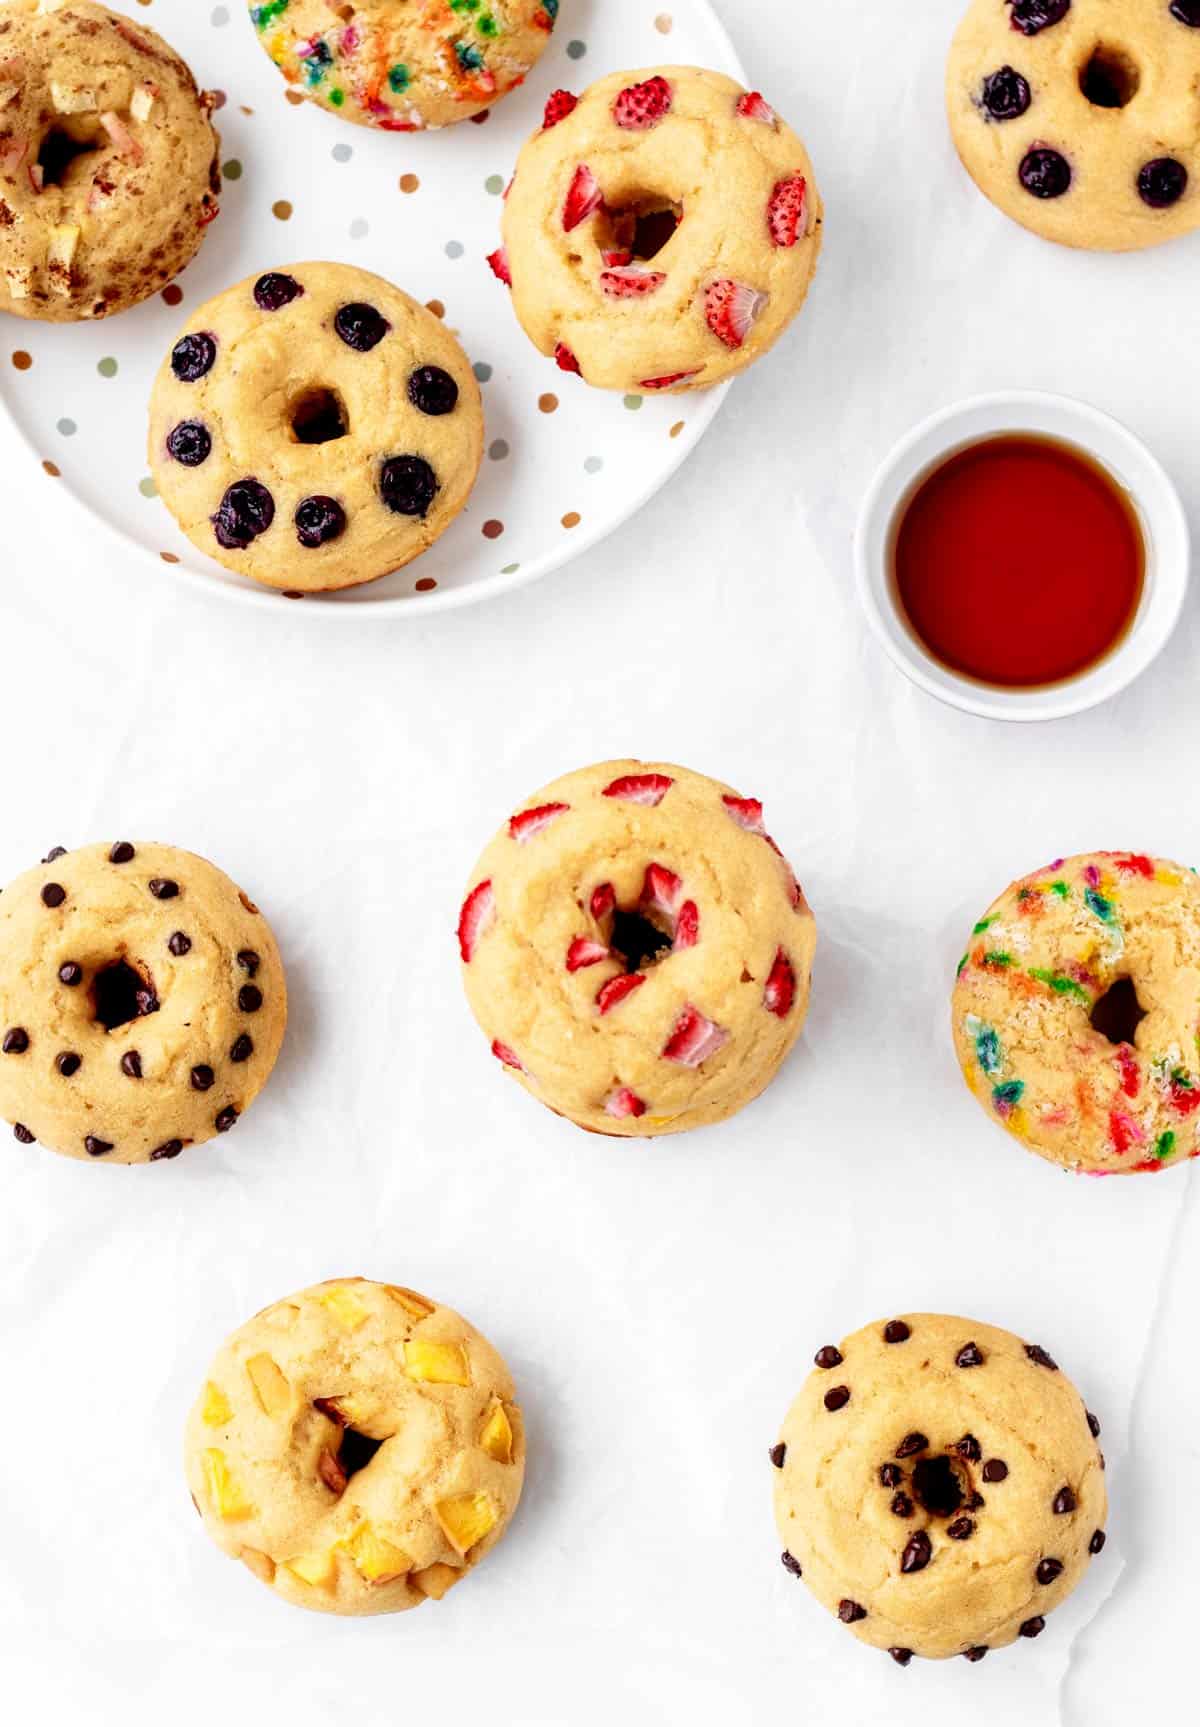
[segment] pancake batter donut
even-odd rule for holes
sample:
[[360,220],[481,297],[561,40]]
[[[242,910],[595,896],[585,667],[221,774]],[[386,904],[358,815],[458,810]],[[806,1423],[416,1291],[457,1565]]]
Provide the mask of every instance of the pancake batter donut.
[[816,1353],[814,1370],[791,1408],[770,1457],[783,1566],[860,1638],[906,1667],[914,1656],[979,1660],[991,1650],[1041,1634],[1047,1614],[1069,1596],[1105,1543],[1107,1504],[1098,1423],[1047,1351],[988,1324],[936,1314],[912,1314],[871,1325]]
[[698,774],[670,765],[615,760],[567,775],[539,793],[504,825],[477,863],[461,913],[458,934],[467,999],[499,1062],[532,1096],[585,1129],[614,1136],[651,1137],[718,1122],[734,1114],[767,1087],[799,1035],[807,1013],[816,926],[799,884],[764,826],[762,805]]
[[969,1087],[990,1115],[1031,1150],[1069,1169],[1104,1174],[1155,1171],[1200,1154],[1200,880],[1191,869],[1140,854],[1104,851],[1060,860],[1008,887],[976,925],[958,976],[952,1006],[955,1047]]
[[485,112],[523,80],[547,46],[559,12],[559,0],[353,0],[250,0],[250,17],[266,50],[292,88],[341,118],[363,125],[402,133],[443,127]]
[[283,1041],[287,1004],[283,970],[272,933],[259,909],[214,864],[167,845],[120,841],[51,852],[42,864],[20,876],[0,894],[0,1111],[22,1144],[38,1140],[60,1153],[84,1160],[128,1164],[165,1160],[232,1128],[266,1083]]
[[534,345],[592,385],[624,391],[681,391],[708,387],[747,368],[771,347],[800,310],[817,266],[824,211],[803,143],[765,100],[718,73],[684,66],[606,76],[578,98],[563,90],[549,98],[542,128],[524,145],[505,204],[502,248],[488,260],[497,276],[511,287],[516,315]]
[[307,263],[249,278],[197,309],[160,370],[150,402],[149,458],[160,496],[194,545],[230,569],[275,588],[302,592],[338,589],[372,581],[410,562],[435,542],[464,507],[482,458],[483,415],[480,391],[466,354],[442,321],[382,278],[339,263]]
[[199,91],[187,64],[153,31],[87,0],[7,0],[0,8],[0,310],[39,320],[62,322],[113,315],[154,295],[190,262],[218,210],[218,138],[209,119],[215,98]]
[[1078,248],[1119,251],[1149,247],[1200,227],[1200,107],[1195,96],[1200,73],[1200,0],[974,0],[954,37],[947,69],[947,102],[952,135],[963,163],[982,191],[1003,213],[1045,238]]
[[220,1349],[187,1424],[184,1467],[194,1503],[212,1540],[290,1602],[314,1610],[350,1616],[400,1612],[445,1595],[500,1541],[521,1497],[525,1455],[523,1426],[511,1378],[498,1352],[461,1316],[407,1288],[350,1278],[327,1282],[275,1303],[244,1324]]

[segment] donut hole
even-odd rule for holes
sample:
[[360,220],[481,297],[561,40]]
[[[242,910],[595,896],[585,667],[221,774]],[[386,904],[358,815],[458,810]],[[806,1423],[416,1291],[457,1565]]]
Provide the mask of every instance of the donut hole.
[[629,199],[622,207],[603,212],[603,220],[598,236],[602,252],[627,253],[629,261],[643,263],[658,257],[673,237],[682,219],[682,206],[654,194]]
[[643,972],[668,954],[673,946],[673,936],[640,911],[619,909],[614,910],[610,946],[623,961],[627,975]]
[[1106,109],[1123,109],[1132,102],[1140,87],[1141,77],[1138,65],[1125,51],[1101,44],[1095,50],[1080,70],[1080,87],[1088,102],[1094,106]]
[[346,1427],[343,1431],[337,1459],[348,1480],[365,1468],[372,1460],[384,1442],[351,1427]]
[[349,432],[348,415],[343,400],[336,391],[324,387],[308,388],[293,399],[289,405],[288,416],[293,437],[297,442],[308,445],[324,444],[346,437]]
[[912,1473],[912,1490],[914,1498],[932,1517],[950,1518],[960,1509],[965,1497],[965,1488],[957,1470],[949,1455],[921,1457],[914,1465]]
[[1121,976],[1094,1002],[1089,1018],[1093,1028],[1114,1045],[1134,1045],[1138,1027],[1147,1014],[1140,1002],[1133,980],[1128,976]]
[[37,164],[41,171],[42,187],[65,186],[73,178],[82,178],[87,169],[75,169],[79,159],[97,153],[104,135],[98,128],[92,133],[81,126],[71,130],[61,124],[50,128],[42,139],[37,156]]
[[109,1031],[158,1011],[159,1003],[152,979],[122,958],[96,971],[91,988],[94,1019]]

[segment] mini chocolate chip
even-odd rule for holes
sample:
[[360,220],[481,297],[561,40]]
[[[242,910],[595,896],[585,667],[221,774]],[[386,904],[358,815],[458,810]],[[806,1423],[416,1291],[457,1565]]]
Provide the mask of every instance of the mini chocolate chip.
[[250,1013],[256,1012],[262,1007],[263,999],[261,990],[255,984],[246,984],[240,988],[238,995],[238,1005],[243,1012]]
[[955,1357],[956,1365],[960,1368],[967,1369],[982,1365],[984,1360],[983,1354],[975,1342],[971,1341],[964,1345]]
[[970,1662],[975,1663],[981,1661],[988,1652],[987,1646],[980,1645],[971,1647],[963,1652],[963,1657]]
[[65,847],[59,846],[54,846],[46,855],[42,860],[43,863],[50,863],[67,854]]
[[346,345],[356,352],[364,353],[372,351],[390,330],[391,325],[376,308],[365,302],[352,302],[340,307],[334,316],[334,327],[337,334]]
[[68,987],[76,987],[82,982],[84,973],[81,965],[73,961],[67,961],[62,964],[58,971],[58,976],[61,983]]
[[1056,1495],[1052,1503],[1052,1509],[1055,1515],[1065,1515],[1073,1512],[1076,1508],[1077,1503],[1075,1494],[1069,1486],[1064,1486]]
[[1063,1571],[1063,1563],[1056,1558],[1043,1558],[1037,1566],[1035,1575],[1039,1584],[1043,1586],[1047,1586],[1055,1581]]
[[976,1523],[970,1517],[961,1517],[956,1519],[947,1526],[946,1533],[949,1538],[956,1541],[964,1541],[968,1539],[975,1533]]
[[214,1124],[218,1133],[224,1133],[230,1130],[238,1118],[238,1111],[232,1106],[226,1106],[215,1118]]
[[838,1610],[838,1616],[842,1623],[849,1624],[861,1621],[867,1617],[867,1610],[857,1602],[844,1597],[839,1603]]
[[215,1073],[211,1066],[204,1064],[198,1064],[191,1069],[190,1082],[193,1089],[200,1092],[204,1092],[211,1088],[215,1081]]
[[90,1157],[99,1157],[105,1155],[113,1149],[113,1143],[105,1141],[95,1136],[89,1135],[84,1138],[85,1150]]
[[168,900],[177,897],[180,890],[177,882],[168,878],[154,878],[148,884],[150,893],[158,900]]
[[908,1519],[913,1515],[914,1507],[912,1499],[905,1493],[899,1491],[893,1498],[890,1504],[890,1511],[899,1518]]
[[896,1457],[901,1458],[906,1458],[928,1449],[929,1443],[928,1438],[922,1433],[915,1431],[909,1433],[896,1448]]
[[785,1570],[794,1577],[798,1578],[802,1577],[802,1569],[800,1564],[790,1552],[785,1550],[781,1555],[781,1562]]
[[14,1027],[7,1030],[0,1044],[0,1052],[7,1054],[21,1054],[27,1051],[29,1047],[29,1037],[25,1029],[21,1027]]
[[1087,1425],[1092,1436],[1098,1438],[1101,1431],[1101,1425],[1098,1419],[1089,1411],[1086,1412]]
[[135,1049],[125,1053],[120,1060],[121,1071],[128,1077],[135,1079],[141,1079],[143,1075],[140,1055]]
[[893,1661],[902,1667],[907,1667],[913,1658],[913,1651],[909,1648],[898,1646],[891,1646],[887,1651]]
[[117,842],[110,847],[109,861],[114,864],[124,864],[130,862],[135,857],[135,848],[130,842]]
[[881,1484],[886,1487],[896,1487],[904,1478],[904,1473],[898,1464],[889,1462],[880,1467],[879,1476]]
[[457,404],[459,396],[458,385],[452,376],[441,367],[429,365],[417,369],[410,376],[408,382],[408,396],[413,405],[421,412],[429,416],[441,416],[452,412]]
[[60,1075],[68,1078],[74,1075],[82,1065],[82,1058],[76,1052],[62,1052],[56,1057],[55,1064],[56,1068]]
[[1001,1482],[1007,1478],[1009,1471],[1007,1464],[1002,1459],[989,1459],[983,1466],[982,1474],[984,1481],[993,1484]]
[[1094,1556],[1100,1554],[1106,1543],[1106,1534],[1103,1530],[1097,1529],[1094,1533],[1089,1544],[1089,1553]]
[[886,1324],[883,1331],[883,1340],[889,1344],[897,1344],[908,1340],[911,1336],[911,1329],[907,1323],[901,1320],[893,1320]]
[[1045,1349],[1038,1345],[1032,1345],[1026,1344],[1025,1349],[1026,1356],[1033,1362],[1040,1366],[1052,1371],[1058,1372],[1058,1365]]
[[901,1558],[901,1572],[907,1574],[915,1573],[924,1569],[929,1563],[932,1556],[932,1545],[928,1534],[923,1530],[918,1530],[908,1541]]
[[171,954],[176,957],[183,957],[191,950],[192,944],[191,940],[183,931],[176,931],[170,937],[167,945]]
[[768,1454],[770,1461],[776,1469],[782,1469],[785,1461],[787,1448],[785,1443],[780,1442],[771,1447]]
[[248,1060],[254,1049],[252,1040],[248,1034],[243,1033],[239,1035],[231,1047],[230,1052],[230,1060],[234,1063],[243,1063]]
[[279,272],[268,272],[256,280],[253,292],[254,300],[261,310],[273,312],[277,311],[304,294],[304,289],[292,276]]
[[35,1143],[35,1137],[26,1126],[20,1123],[15,1123],[13,1127],[14,1137],[21,1143],[26,1145]]
[[978,1462],[982,1456],[982,1449],[979,1442],[973,1434],[966,1434],[955,1445],[956,1452],[967,1461]]
[[1023,1622],[1019,1628],[1019,1635],[1031,1639],[1037,1637],[1045,1628],[1045,1620],[1043,1616],[1037,1615]]
[[176,378],[184,382],[193,382],[204,376],[211,370],[216,358],[216,344],[212,336],[201,332],[184,336],[176,343],[171,356],[171,367]]
[[843,1408],[850,1400],[851,1394],[849,1388],[843,1385],[832,1389],[825,1394],[823,1402],[827,1410],[831,1412],[835,1412]]
[[236,957],[238,965],[252,977],[256,976],[261,962],[258,954],[254,950],[245,949],[239,951]]
[[41,900],[48,908],[57,908],[64,902],[67,896],[65,888],[59,883],[52,882],[44,885],[41,891]]
[[439,483],[433,467],[423,458],[413,453],[390,458],[384,462],[380,471],[379,488],[383,503],[393,513],[414,517],[425,518],[439,489]]
[[172,1139],[152,1150],[149,1156],[149,1161],[157,1161],[177,1157],[183,1149],[183,1142],[178,1139]]

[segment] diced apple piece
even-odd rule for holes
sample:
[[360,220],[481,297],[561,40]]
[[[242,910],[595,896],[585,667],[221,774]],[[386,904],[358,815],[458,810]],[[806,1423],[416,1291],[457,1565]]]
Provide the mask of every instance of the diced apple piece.
[[129,130],[120,116],[113,111],[105,111],[100,114],[100,121],[108,135],[118,155],[136,165],[143,160],[144,153],[141,145]]
[[479,1443],[483,1450],[496,1461],[505,1464],[511,1464],[513,1457],[513,1430],[503,1403],[497,1400],[480,1434]]
[[464,1493],[439,1502],[435,1507],[435,1514],[452,1545],[465,1556],[498,1523],[499,1511],[487,1493]]
[[416,1292],[402,1286],[385,1285],[386,1292],[402,1306],[414,1318],[418,1320],[428,1317],[435,1311],[435,1305]]
[[80,234],[79,227],[71,225],[58,225],[50,229],[47,256],[47,269],[52,289],[61,295],[67,295],[71,292],[72,265]]
[[207,1449],[204,1455],[205,1470],[209,1494],[217,1514],[224,1520],[237,1520],[251,1515],[253,1508],[230,1471],[224,1453],[217,1449]]
[[38,15],[47,15],[57,11],[65,4],[65,0],[38,0],[38,5],[37,9]]
[[405,1370],[410,1379],[432,1383],[451,1384],[465,1387],[471,1385],[471,1374],[466,1352],[461,1344],[414,1339],[405,1343]]
[[15,300],[22,300],[29,297],[31,283],[31,272],[23,267],[5,268],[5,277],[11,298]]
[[347,1330],[355,1330],[363,1324],[369,1316],[369,1309],[346,1285],[334,1285],[322,1294],[321,1301]]
[[98,105],[95,91],[52,82],[50,86],[52,102],[56,111],[61,114],[70,114],[95,111]]
[[266,1553],[244,1546],[239,1555],[240,1559],[263,1583],[272,1584],[274,1580],[275,1564]]
[[260,1406],[268,1416],[283,1415],[291,1406],[292,1397],[290,1383],[271,1356],[265,1353],[261,1353],[247,1360],[246,1369]]
[[158,93],[156,86],[147,81],[138,85],[133,92],[130,103],[130,112],[133,120],[143,123],[148,119],[153,109]]
[[332,1549],[324,1552],[302,1555],[285,1562],[284,1568],[303,1582],[313,1587],[324,1587],[333,1581],[336,1568],[336,1558]]
[[21,86],[17,84],[0,82],[0,109],[6,108],[20,93]]
[[412,1560],[406,1553],[377,1533],[368,1522],[363,1522],[342,1544],[350,1554],[357,1569],[366,1581],[376,1584],[386,1583],[406,1574],[412,1569]]
[[464,1571],[440,1562],[431,1565],[411,1576],[410,1581],[417,1589],[427,1597],[439,1600],[463,1577]]
[[218,1386],[214,1382],[210,1381],[206,1383],[201,1411],[202,1419],[206,1425],[217,1427],[227,1424],[232,1418],[232,1410],[228,1401]]

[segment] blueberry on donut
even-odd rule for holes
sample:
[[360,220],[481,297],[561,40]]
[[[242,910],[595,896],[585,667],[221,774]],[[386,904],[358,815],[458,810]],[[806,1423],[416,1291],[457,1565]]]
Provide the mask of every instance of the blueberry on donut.
[[1135,852],[1101,852],[1058,860],[1008,887],[975,924],[953,993],[953,1030],[959,1061],[970,1089],[991,1117],[1029,1149],[1067,1168],[1095,1175],[1152,1172],[1200,1155],[1200,878],[1189,868]]
[[575,772],[543,789],[504,824],[475,867],[460,916],[458,935],[465,993],[498,1063],[540,1102],[588,1130],[616,1136],[651,1137],[726,1120],[770,1083],[799,1035],[807,1012],[816,926],[800,886],[765,826],[762,804],[702,775],[671,765],[616,760]]

